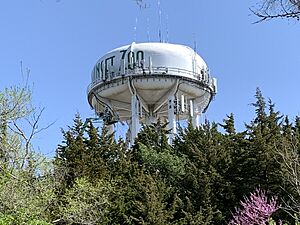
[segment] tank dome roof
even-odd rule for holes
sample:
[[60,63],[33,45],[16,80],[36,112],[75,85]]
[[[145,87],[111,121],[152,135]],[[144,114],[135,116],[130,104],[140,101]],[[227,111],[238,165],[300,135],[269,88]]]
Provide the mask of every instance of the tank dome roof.
[[[191,48],[180,44],[160,43],[155,42],[143,43],[133,43],[132,44],[123,46],[112,50],[99,59],[94,68],[92,75],[92,80],[98,80],[103,78],[103,75],[112,74],[116,77],[125,74],[131,73],[130,71],[136,69],[147,68],[151,71],[159,71],[163,68],[168,69],[169,74],[183,76],[195,79],[200,79],[197,75],[207,73],[208,68],[204,60]],[[179,70],[181,74],[177,74]]]

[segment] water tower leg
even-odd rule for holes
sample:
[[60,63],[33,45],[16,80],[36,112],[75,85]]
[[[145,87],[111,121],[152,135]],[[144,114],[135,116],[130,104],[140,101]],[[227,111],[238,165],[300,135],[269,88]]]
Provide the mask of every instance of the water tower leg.
[[192,118],[192,124],[194,128],[198,128],[200,124],[199,125],[200,115],[198,114],[194,114]]
[[194,100],[191,100],[190,105],[191,116],[192,120],[192,124],[194,128],[198,128],[200,124],[199,123],[200,119],[200,115],[198,111],[197,106],[195,104]]
[[170,131],[169,138],[168,140],[169,144],[172,144],[173,141],[176,134],[177,134],[176,123],[175,106],[174,96],[172,95],[173,96],[169,96],[168,101],[168,122],[169,120],[168,128]]
[[107,129],[109,135],[114,133],[115,129],[114,131],[114,125],[107,125],[106,129]]
[[130,141],[132,146],[136,137],[139,131],[139,116],[138,109],[139,111],[139,106],[137,98],[137,97],[134,93],[131,98],[131,132],[131,136]]

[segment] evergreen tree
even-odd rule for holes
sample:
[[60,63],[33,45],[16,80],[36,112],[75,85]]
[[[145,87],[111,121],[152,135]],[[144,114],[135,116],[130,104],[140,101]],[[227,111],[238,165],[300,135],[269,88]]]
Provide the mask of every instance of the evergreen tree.
[[191,215],[196,218],[201,214],[202,220],[201,224],[224,224],[225,218],[222,212],[226,202],[221,196],[225,196],[229,187],[227,183],[224,179],[224,174],[226,173],[230,159],[228,153],[221,147],[222,139],[222,134],[217,129],[217,125],[206,122],[205,124],[197,129],[194,129],[190,123],[188,127],[184,132],[180,134],[180,138],[175,143],[176,152],[186,156],[187,162],[185,169],[186,173],[182,181],[180,188],[180,197],[184,203],[182,211],[186,214]]
[[133,147],[133,160],[137,161],[139,165],[145,167],[146,170],[151,174],[160,176],[172,183],[177,179],[179,179],[185,173],[184,169],[185,163],[185,158],[181,155],[176,154],[172,146],[168,144],[167,136],[168,132],[166,128],[167,123],[162,125],[160,121],[159,121],[148,126],[144,126],[142,130],[138,135],[136,139],[135,144]]
[[66,188],[71,187],[75,179],[84,176],[85,168],[84,162],[86,155],[86,149],[83,123],[79,115],[77,114],[74,120],[74,126],[69,128],[69,130],[67,131],[62,130],[63,135],[65,140],[63,141],[63,145],[59,145],[55,159],[54,163],[55,165],[55,173],[58,179],[61,182],[62,186]]
[[231,212],[238,203],[245,193],[241,187],[244,183],[243,178],[243,164],[246,158],[246,154],[247,150],[248,142],[246,139],[246,132],[236,132],[233,113],[223,120],[224,124],[219,124],[224,128],[225,132],[222,136],[222,141],[221,145],[223,150],[228,155],[223,159],[227,160],[224,163],[226,169],[223,169],[224,173],[223,174],[225,182],[227,188],[224,192],[224,197],[221,196],[222,201],[224,201],[222,212],[227,221],[230,216],[231,216]]
[[256,118],[252,121],[250,125],[247,125],[247,139],[249,142],[244,167],[245,170],[244,175],[245,184],[247,184],[243,190],[247,190],[250,192],[259,186],[268,190],[272,190],[276,192],[280,191],[280,179],[276,171],[278,170],[277,155],[273,148],[281,139],[281,120],[282,116],[277,112],[274,111],[274,105],[270,100],[268,104],[268,114],[266,111],[267,106],[259,89],[257,91],[256,95],[257,101],[253,104],[256,108]]
[[[139,134],[132,149],[127,149],[125,144],[122,140],[116,141],[113,135],[103,129],[101,135],[92,123],[83,123],[78,115],[74,121],[74,126],[63,132],[65,140],[59,147],[55,161],[55,173],[60,179],[62,185],[58,186],[58,197],[61,207],[58,214],[63,216],[60,224],[80,224],[80,217],[89,222],[89,215],[93,217],[98,216],[97,212],[103,212],[99,221],[90,224],[224,224],[228,222],[234,209],[245,195],[260,187],[268,191],[267,194],[276,195],[281,199],[289,200],[287,195],[282,189],[282,185],[298,200],[296,190],[286,178],[289,164],[283,165],[282,153],[299,142],[300,133],[299,118],[294,125],[287,118],[283,119],[270,100],[266,103],[259,89],[256,93],[256,100],[254,104],[256,115],[243,132],[237,132],[235,127],[233,114],[228,115],[220,125],[225,131],[220,132],[216,123],[206,122],[195,130],[190,122],[187,128],[180,131],[179,135],[172,145],[168,144],[166,125],[159,121],[143,128]],[[97,201],[96,192],[108,203],[93,208],[89,203]],[[79,199],[75,197],[78,191],[92,194],[86,199]],[[85,210],[76,209],[75,205],[91,208],[91,215]],[[290,220],[282,211],[278,210],[277,217]],[[77,218],[77,222],[70,220],[70,216]],[[95,191],[100,190],[110,190],[109,193]]]
[[[148,209],[149,213],[144,219],[148,220],[151,213],[153,219],[149,220],[147,224],[170,224],[171,222],[176,224],[181,218],[173,217],[176,211],[181,210],[176,208],[178,205],[178,200],[177,191],[179,183],[183,177],[185,172],[185,166],[186,160],[182,155],[178,155],[168,143],[167,138],[168,131],[165,126],[168,124],[163,124],[159,121],[148,126],[144,126],[136,139],[135,144],[132,150],[132,157],[131,159],[133,171],[137,172],[136,179],[142,179],[136,183],[136,182],[129,181],[129,187],[132,188],[132,184],[135,184],[134,189],[138,197],[140,191],[149,193],[149,198],[143,198],[138,200],[139,204],[144,204]],[[160,219],[158,216],[156,221],[153,220],[155,214],[160,214]],[[156,211],[158,207],[162,210],[160,213]]]

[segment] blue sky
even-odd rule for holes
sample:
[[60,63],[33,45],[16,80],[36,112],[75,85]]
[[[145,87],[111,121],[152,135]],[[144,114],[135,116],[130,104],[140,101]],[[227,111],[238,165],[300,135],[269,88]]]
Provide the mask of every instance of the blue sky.
[[[61,129],[71,125],[75,114],[79,112],[83,118],[94,116],[87,102],[86,89],[90,81],[90,73],[97,60],[109,50],[132,42],[159,41],[158,34],[159,25],[157,0],[148,0],[146,9],[140,9],[133,0],[59,0],[10,0],[0,2],[0,89],[19,83],[22,79],[20,72],[20,62],[30,70],[30,80],[34,85],[34,104],[46,108],[41,122],[43,126],[55,121],[54,125],[35,139],[35,145],[43,152],[53,154],[57,145],[62,141]],[[164,41],[192,46],[196,43],[197,51],[204,59],[210,68],[212,75],[218,79],[218,93],[204,117],[212,121],[220,122],[232,111],[235,115],[237,127],[242,130],[244,122],[248,122],[254,117],[254,110],[249,104],[255,100],[253,96],[257,86],[261,89],[265,97],[270,97],[282,114],[286,114],[293,118],[300,115],[299,100],[300,93],[299,84],[300,48],[299,44],[300,30],[300,23],[292,20],[276,20],[256,24],[252,24],[258,19],[250,13],[249,7],[255,6],[256,2],[233,0],[229,1],[175,0],[161,0],[161,28]]]

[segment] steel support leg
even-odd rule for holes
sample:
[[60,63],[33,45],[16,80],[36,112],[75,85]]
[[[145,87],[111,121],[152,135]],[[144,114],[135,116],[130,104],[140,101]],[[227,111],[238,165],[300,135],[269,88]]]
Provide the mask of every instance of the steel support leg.
[[191,100],[190,103],[190,109],[191,113],[190,113],[192,120],[192,124],[194,128],[198,128],[200,124],[200,115],[202,114],[200,114],[198,109],[196,105],[194,104],[194,100]]
[[194,128],[198,128],[200,124],[199,122],[200,118],[200,115],[198,114],[195,115],[194,113],[194,116],[192,118],[192,124]]
[[139,131],[140,126],[139,121],[139,112],[138,114],[139,108],[139,104],[136,95],[132,95],[131,100],[131,132],[131,136],[130,141],[132,146],[134,143],[135,138],[136,138]]
[[108,132],[109,135],[114,133],[115,131],[113,123],[112,125],[107,125],[107,128],[106,128]]
[[170,131],[169,137],[168,140],[169,144],[172,144],[176,134],[177,134],[176,123],[175,106],[174,97],[173,95],[168,98],[168,119],[169,125],[168,123],[168,128]]

